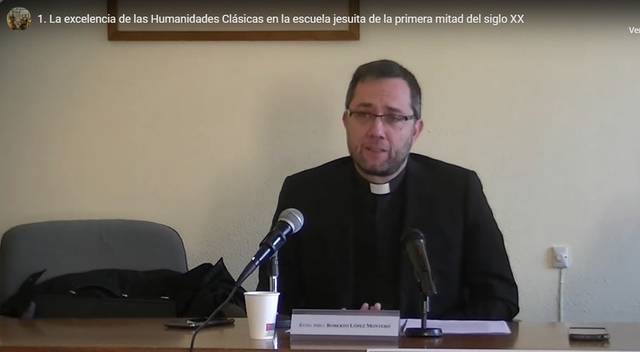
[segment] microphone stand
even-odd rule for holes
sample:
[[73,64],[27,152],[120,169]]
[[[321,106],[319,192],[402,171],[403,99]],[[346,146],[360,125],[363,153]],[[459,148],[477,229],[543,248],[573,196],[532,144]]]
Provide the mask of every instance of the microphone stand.
[[269,287],[271,292],[278,292],[278,283],[279,269],[278,254],[277,252],[271,257],[270,264],[270,270]]
[[[271,292],[278,292],[278,280],[279,272],[278,251],[270,258],[270,271],[269,284]],[[283,315],[277,312],[276,319],[276,328],[283,328],[287,329],[290,328],[291,321],[289,315]]]
[[428,295],[424,295],[423,308],[423,313],[420,328],[406,328],[404,332],[405,336],[410,337],[441,337],[443,334],[441,328],[427,327],[428,314],[430,310],[430,299]]

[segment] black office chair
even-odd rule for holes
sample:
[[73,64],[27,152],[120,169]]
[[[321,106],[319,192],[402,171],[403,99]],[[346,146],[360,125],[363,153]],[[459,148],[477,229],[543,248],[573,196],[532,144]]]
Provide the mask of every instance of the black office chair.
[[0,244],[0,303],[17,291],[21,284],[32,274],[46,269],[39,282],[64,274],[83,272],[98,269],[123,269],[143,271],[161,269],[167,269],[183,273],[188,269],[186,255],[182,239],[175,230],[167,226],[152,222],[133,220],[70,220],[66,221],[51,221],[26,224],[13,227],[5,233]]

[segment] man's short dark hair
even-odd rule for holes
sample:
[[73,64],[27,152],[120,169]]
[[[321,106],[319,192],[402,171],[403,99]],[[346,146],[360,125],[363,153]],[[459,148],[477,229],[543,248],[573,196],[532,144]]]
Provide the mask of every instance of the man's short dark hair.
[[348,109],[353,97],[355,89],[358,83],[369,80],[383,79],[388,78],[401,78],[407,83],[410,89],[411,101],[411,106],[414,117],[417,119],[421,119],[421,89],[415,77],[411,72],[401,65],[394,61],[385,59],[371,62],[359,66],[354,73],[348,88],[346,97],[345,108]]

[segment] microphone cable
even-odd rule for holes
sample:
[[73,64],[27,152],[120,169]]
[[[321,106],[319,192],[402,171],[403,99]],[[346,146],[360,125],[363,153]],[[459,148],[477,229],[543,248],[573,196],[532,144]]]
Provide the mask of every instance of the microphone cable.
[[222,303],[218,305],[203,323],[199,326],[195,330],[192,335],[190,343],[189,352],[193,352],[194,345],[197,334],[208,325],[208,324],[213,318],[221,309],[221,308],[225,306],[235,293],[239,287],[240,287],[241,283],[237,283]]

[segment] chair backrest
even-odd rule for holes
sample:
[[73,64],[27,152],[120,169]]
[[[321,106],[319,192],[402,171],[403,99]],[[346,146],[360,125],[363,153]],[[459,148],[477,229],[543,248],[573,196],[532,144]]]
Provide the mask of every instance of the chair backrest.
[[180,272],[187,272],[187,263],[184,245],[180,236],[175,230],[165,225],[151,222],[134,220],[69,220],[65,221],[53,221],[25,224],[13,227],[4,234],[0,243],[0,303],[16,292],[22,282],[32,273],[46,269],[40,281],[63,274],[110,268],[119,269],[142,270],[168,269]]

